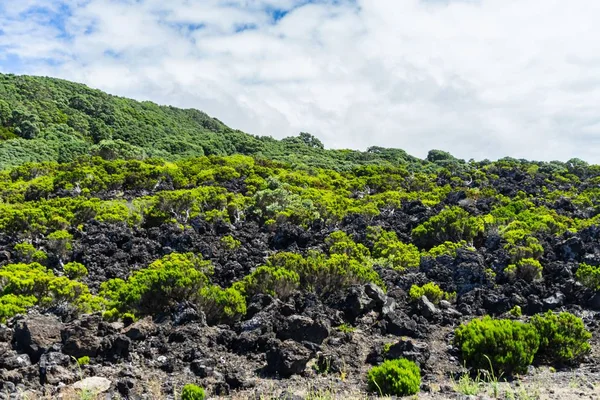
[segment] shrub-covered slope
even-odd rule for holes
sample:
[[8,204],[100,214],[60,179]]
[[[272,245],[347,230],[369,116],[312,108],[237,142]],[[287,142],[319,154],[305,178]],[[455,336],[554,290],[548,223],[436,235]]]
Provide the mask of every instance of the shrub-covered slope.
[[[406,156],[400,150],[372,149],[365,153],[324,150],[309,134],[281,142],[234,132],[196,111],[184,111],[111,97],[75,84],[42,78],[3,76],[1,103],[4,139],[0,146],[7,167],[0,171],[0,397],[27,395],[32,398],[67,396],[84,377],[107,379],[107,393],[124,398],[174,398],[186,384],[185,396],[230,395],[235,398],[286,398],[284,392],[328,391],[338,397],[361,398],[367,393],[410,394],[423,388],[446,399],[462,388],[448,384],[464,366],[508,378],[531,371],[529,367],[579,368],[583,377],[598,379],[600,250],[599,237],[600,167],[579,161],[544,163],[507,159],[491,162],[462,162],[443,152],[431,151],[426,162]],[[230,144],[233,137],[265,146],[253,156],[237,154],[239,147],[226,148],[221,154],[188,158],[184,152],[151,153],[169,137],[199,143],[206,154],[210,143]],[[77,117],[91,126],[104,117],[94,113],[106,107],[112,104],[111,138],[94,139],[92,131],[67,128]],[[81,152],[59,161],[51,148],[81,144]],[[15,117],[25,108],[33,116],[33,127]],[[87,113],[78,109],[77,93],[87,101]],[[24,163],[40,155],[48,162]]]
[[421,165],[425,163],[401,150],[373,147],[365,152],[345,150],[325,150],[319,140],[306,133],[279,141],[269,137],[254,136],[229,128],[219,121],[198,110],[159,106],[150,102],[139,102],[106,94],[83,85],[52,78],[8,75],[0,74],[0,168],[17,165],[30,161],[52,161],[67,162],[89,153],[99,155],[107,159],[159,157],[171,160],[192,156],[241,154],[260,155],[270,159],[284,160],[292,163],[325,166],[336,169],[346,168],[357,164],[376,163]]

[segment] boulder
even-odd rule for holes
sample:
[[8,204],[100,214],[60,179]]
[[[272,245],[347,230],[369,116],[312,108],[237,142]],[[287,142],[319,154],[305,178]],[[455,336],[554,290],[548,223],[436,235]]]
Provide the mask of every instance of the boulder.
[[13,336],[13,343],[16,349],[29,355],[33,363],[37,363],[42,355],[53,345],[61,342],[61,332],[63,328],[63,324],[56,317],[41,315],[29,315],[16,323]]
[[267,371],[274,374],[277,374],[282,377],[288,377],[295,374],[301,374],[305,369],[307,364],[311,357],[311,353],[305,348],[292,340],[288,340],[284,342],[278,341],[272,344],[272,347],[266,352],[267,367]]
[[300,315],[292,315],[283,321],[281,329],[277,333],[277,337],[282,340],[292,339],[298,342],[308,342],[320,344],[329,336],[329,330],[327,325],[321,321],[315,321],[311,318]]
[[103,377],[94,376],[83,379],[73,384],[72,388],[76,390],[94,393],[96,395],[106,392],[110,389],[111,385],[111,381]]

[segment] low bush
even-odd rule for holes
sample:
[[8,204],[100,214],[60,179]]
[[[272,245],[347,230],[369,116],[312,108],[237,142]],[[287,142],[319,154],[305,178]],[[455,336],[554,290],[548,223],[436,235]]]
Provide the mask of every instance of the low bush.
[[64,265],[63,270],[66,276],[70,278],[76,280],[88,275],[88,270],[83,264],[75,262],[71,262]]
[[505,268],[504,272],[507,277],[512,280],[517,279],[522,279],[528,282],[541,279],[542,275],[543,268],[539,261],[531,258],[519,260],[516,264],[512,264]]
[[198,386],[194,384],[186,384],[183,388],[181,394],[181,400],[204,400],[206,396],[203,388]]
[[199,293],[198,303],[205,314],[208,322],[217,324],[222,323],[227,323],[235,320],[246,313],[246,302],[244,297],[239,291],[234,288],[230,288],[224,289],[215,285],[202,288]]
[[414,362],[404,359],[387,360],[379,366],[373,367],[368,374],[368,386],[370,391],[379,393],[381,395],[390,395],[403,396],[416,394],[420,389],[421,380],[420,369]]
[[540,344],[540,336],[537,330],[530,324],[506,319],[495,319],[487,316],[482,319],[475,319],[458,327],[455,331],[454,343],[460,350],[463,359],[470,367],[487,370],[493,369],[494,374],[512,375],[514,373],[524,373],[532,362]]
[[592,290],[600,291],[600,266],[593,266],[583,263],[579,267],[576,273],[576,278],[586,287]]
[[577,364],[583,356],[589,353],[591,348],[589,341],[592,335],[587,331],[581,318],[567,312],[562,312],[558,314],[548,311],[547,313],[532,317],[531,323],[539,333],[540,339],[540,346],[536,357],[539,361],[553,363],[570,365]]
[[285,299],[289,297],[299,286],[300,280],[298,273],[279,267],[261,266],[247,276],[241,281],[234,284],[234,288],[238,290],[247,297],[250,298],[256,294],[260,293],[267,294],[278,298]]
[[455,293],[450,293],[444,292],[436,283],[430,282],[422,286],[412,285],[409,292],[409,296],[412,301],[416,301],[422,297],[422,296],[426,296],[432,303],[437,304],[442,300],[451,300],[455,295]]

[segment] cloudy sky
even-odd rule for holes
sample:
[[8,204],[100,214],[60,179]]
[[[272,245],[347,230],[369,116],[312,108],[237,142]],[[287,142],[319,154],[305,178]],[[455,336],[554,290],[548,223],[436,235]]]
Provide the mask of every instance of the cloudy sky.
[[544,160],[580,158],[600,164],[600,0],[141,0],[0,0],[0,71],[53,76],[81,82],[111,93],[176,106],[201,109],[231,126],[255,134],[284,138],[305,130],[321,138],[327,147],[364,149],[372,145],[401,148],[423,158],[432,147],[447,150],[460,158],[494,159],[506,156]]

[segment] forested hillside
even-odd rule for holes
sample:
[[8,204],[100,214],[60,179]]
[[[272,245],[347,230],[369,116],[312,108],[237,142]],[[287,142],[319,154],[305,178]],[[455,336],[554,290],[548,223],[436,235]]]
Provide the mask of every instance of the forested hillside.
[[[185,383],[184,399],[202,398],[200,386],[210,395],[237,398],[364,398],[368,395],[405,395],[417,393],[439,399],[486,392],[496,398],[537,398],[530,384],[545,370],[558,387],[544,392],[550,398],[562,399],[573,369],[578,368],[583,395],[597,395],[600,315],[600,167],[576,159],[549,163],[510,159],[465,162],[435,149],[422,161],[396,149],[371,148],[367,152],[328,150],[311,134],[280,140],[237,132],[199,111],[175,109],[111,96],[78,84],[53,79],[2,75],[0,79],[0,370],[0,398],[27,394],[30,398],[95,395],[105,391],[115,398],[179,398]],[[84,388],[73,384],[92,377],[107,385]],[[513,382],[498,386],[507,377]]]
[[198,110],[185,110],[112,96],[84,85],[56,79],[39,77],[7,75],[0,74],[0,168],[17,165],[29,161],[47,161],[70,162],[82,155],[92,154],[101,156],[106,159],[137,159],[156,157],[172,160],[193,156],[242,154],[253,155],[290,162],[339,169],[349,168],[358,164],[378,163],[423,165],[421,161],[401,150],[372,147],[366,152],[339,150],[325,150],[322,143],[312,135],[304,134],[279,141],[269,137],[254,136],[229,128],[219,121]]

